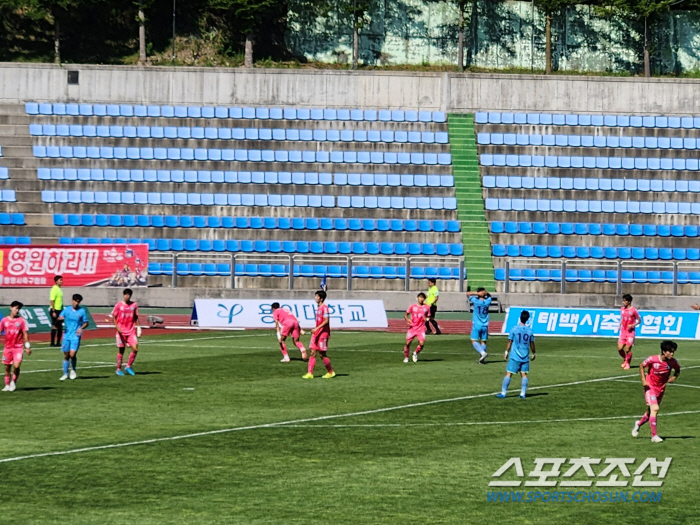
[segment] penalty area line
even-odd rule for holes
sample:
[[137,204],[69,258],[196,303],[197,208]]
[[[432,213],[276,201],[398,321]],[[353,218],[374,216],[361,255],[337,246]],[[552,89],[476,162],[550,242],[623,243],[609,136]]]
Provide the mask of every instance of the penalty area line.
[[[314,422],[382,413],[445,403],[475,399],[494,396],[497,392],[486,393],[427,401],[353,412],[305,418],[269,423],[243,426],[185,434],[176,436],[162,437],[118,443],[85,447],[73,449],[32,454],[0,459],[0,463],[6,463],[39,458],[60,456],[104,450],[124,448],[134,446],[151,444],[210,436],[221,434],[261,429],[276,428]],[[538,390],[617,380],[630,377],[627,375],[615,376],[533,387],[529,390]]]

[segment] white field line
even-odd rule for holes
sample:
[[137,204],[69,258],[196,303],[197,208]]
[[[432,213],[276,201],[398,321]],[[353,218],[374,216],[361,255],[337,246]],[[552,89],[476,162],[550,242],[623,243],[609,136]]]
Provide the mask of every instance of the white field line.
[[[487,393],[427,401],[375,409],[345,413],[290,420],[271,423],[244,426],[165,437],[111,444],[32,454],[0,459],[0,463],[5,463],[37,458],[59,456],[103,450],[122,448],[133,446],[173,441],[250,430],[280,427],[350,417],[354,417],[388,412],[438,404],[459,401],[495,396],[496,392]],[[626,375],[615,376],[533,387],[529,390],[539,390],[622,379],[630,377]]]
[[[667,386],[674,387],[680,387],[693,388],[700,389],[700,386],[684,384],[675,382],[671,383],[667,383]],[[627,379],[629,380],[616,380],[616,382],[633,383],[637,384],[641,387],[641,380],[631,380]]]

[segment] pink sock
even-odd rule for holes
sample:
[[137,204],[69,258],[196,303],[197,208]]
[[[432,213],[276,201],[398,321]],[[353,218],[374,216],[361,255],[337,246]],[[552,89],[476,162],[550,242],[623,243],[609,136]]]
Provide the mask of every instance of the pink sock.
[[5,385],[8,386],[10,383],[10,376],[6,376],[4,377],[5,381]]
[[120,370],[121,370],[122,366],[123,354],[119,353],[118,352],[117,359],[117,369]]
[[304,353],[306,352],[306,348],[305,347],[301,341],[299,341],[295,343],[295,344],[300,351]]
[[657,418],[655,417],[650,417],[649,420],[651,431],[652,436],[656,436],[657,434]]
[[405,358],[409,358],[410,348],[408,344],[404,346],[404,354]]
[[630,364],[632,359],[632,351],[628,352],[626,358],[625,357],[625,362],[628,364]]
[[418,354],[422,351],[423,347],[422,345],[418,345],[416,348],[415,353]]
[[12,376],[12,381],[15,382],[17,381],[18,377],[18,373],[13,373]]
[[618,352],[621,358],[622,357],[624,360],[626,357],[626,351],[625,353],[624,349],[618,349]]
[[333,372],[330,359],[326,357],[323,358],[323,363],[328,372],[331,373]]
[[648,413],[645,413],[642,417],[637,423],[638,426],[640,427],[646,423],[650,419]]
[[284,356],[288,356],[287,348],[285,343],[284,342],[280,342],[280,349],[283,355]]
[[128,361],[127,367],[129,367],[130,368],[135,360],[137,355],[137,353],[133,352],[131,352],[129,356]]
[[309,374],[313,374],[313,371],[315,366],[316,358],[312,356],[312,357],[309,358],[308,365],[308,372]]

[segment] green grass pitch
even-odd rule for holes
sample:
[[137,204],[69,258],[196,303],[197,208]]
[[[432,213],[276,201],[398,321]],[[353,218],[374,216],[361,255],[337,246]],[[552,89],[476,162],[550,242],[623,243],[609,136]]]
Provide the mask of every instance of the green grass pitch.
[[[507,400],[496,399],[504,373],[504,337],[491,338],[489,364],[480,366],[466,336],[431,336],[419,363],[402,363],[403,334],[334,332],[329,352],[338,377],[323,381],[320,361],[313,381],[301,379],[306,367],[290,344],[291,364],[282,364],[273,331],[168,334],[144,337],[134,377],[115,377],[113,363],[116,353],[111,339],[85,341],[79,353],[79,379],[60,383],[60,352],[40,346],[25,360],[17,391],[0,395],[3,426],[0,435],[0,484],[5,502],[1,523],[144,524],[478,523],[639,523],[645,514],[657,523],[698,523],[693,493],[700,476],[700,353],[696,342],[680,342],[677,357],[683,369],[678,385],[669,386],[661,408],[658,430],[665,443],[652,444],[647,425],[636,440],[629,435],[634,419],[645,410],[637,370],[621,371],[613,340],[538,338],[538,358],[531,366],[529,399],[518,400],[519,378],[513,379]],[[658,503],[491,503],[486,499],[493,473],[511,457],[521,457],[526,478],[537,457],[583,458],[629,457],[638,459],[674,457]],[[658,351],[658,341],[641,341],[635,349],[634,364]]]

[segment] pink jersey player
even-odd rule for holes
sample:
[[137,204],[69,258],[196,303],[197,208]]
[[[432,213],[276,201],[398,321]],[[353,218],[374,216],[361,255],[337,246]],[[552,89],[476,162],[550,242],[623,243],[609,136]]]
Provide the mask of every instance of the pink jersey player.
[[31,355],[31,348],[28,337],[28,325],[25,319],[20,316],[19,312],[23,305],[20,301],[14,301],[10,307],[10,315],[0,320],[0,332],[4,333],[5,337],[4,351],[2,361],[5,366],[5,386],[2,391],[14,391],[16,387],[16,383],[20,372],[20,368],[23,358],[23,353],[26,349],[27,355]]
[[335,377],[336,374],[331,366],[331,362],[327,355],[328,340],[330,336],[330,314],[329,309],[325,302],[327,295],[325,291],[320,290],[315,293],[315,300],[317,304],[316,317],[316,325],[312,331],[310,346],[311,354],[308,364],[308,372],[302,377],[305,379],[314,379],[313,372],[315,365],[317,352],[321,354],[324,365],[328,371],[322,378],[329,379]]
[[290,362],[290,358],[287,351],[286,338],[291,335],[294,343],[301,352],[301,356],[303,360],[307,360],[307,354],[306,349],[299,339],[304,332],[301,330],[299,322],[292,312],[280,306],[279,302],[275,302],[271,306],[273,313],[273,318],[278,334],[278,340],[280,345],[280,349],[283,355],[281,362]]
[[123,377],[122,364],[123,356],[126,346],[130,347],[131,351],[127,365],[126,372],[130,375],[136,375],[132,369],[132,365],[138,353],[138,338],[140,329],[137,303],[131,301],[132,293],[132,289],[125,289],[123,293],[124,299],[116,304],[112,312],[113,322],[116,329],[116,345],[118,349],[116,374]]
[[629,369],[631,365],[632,353],[632,348],[634,345],[636,327],[642,322],[637,309],[631,306],[633,297],[628,293],[623,296],[623,305],[620,312],[621,318],[619,329],[618,352],[623,359],[621,366],[624,369]]
[[417,362],[419,354],[424,347],[426,328],[426,322],[430,317],[430,306],[425,304],[426,297],[424,293],[420,293],[417,297],[417,303],[410,306],[405,313],[404,319],[409,326],[406,336],[406,343],[404,347],[404,364],[409,362],[410,345],[413,339],[418,339],[418,344],[412,358],[414,362]]
[[633,437],[637,437],[639,433],[639,428],[648,421],[651,429],[652,441],[659,442],[664,441],[657,433],[657,416],[666,385],[675,381],[680,374],[680,366],[674,357],[678,345],[672,341],[663,341],[660,346],[661,350],[660,355],[650,356],[639,366],[644,392],[645,401],[648,407],[641,419],[635,423],[632,432]]

